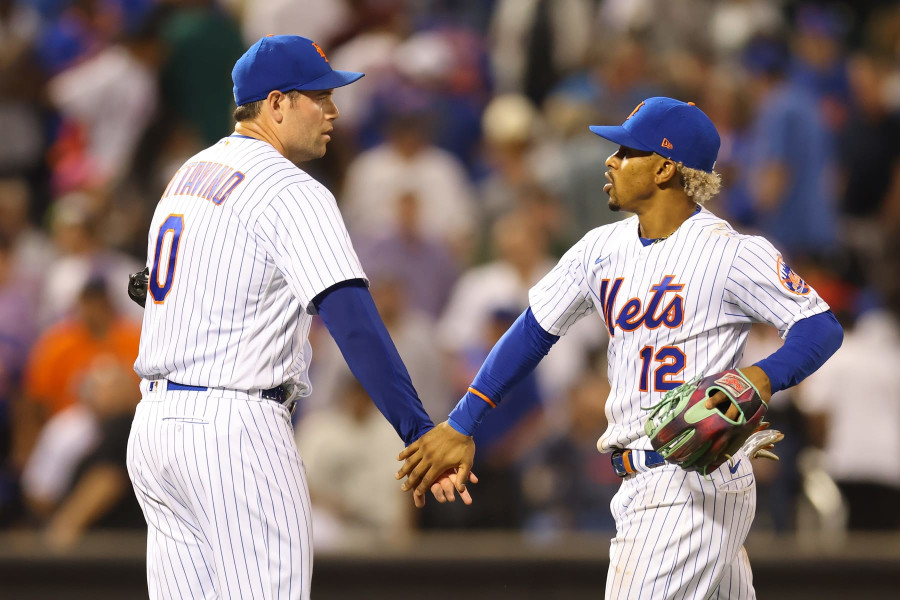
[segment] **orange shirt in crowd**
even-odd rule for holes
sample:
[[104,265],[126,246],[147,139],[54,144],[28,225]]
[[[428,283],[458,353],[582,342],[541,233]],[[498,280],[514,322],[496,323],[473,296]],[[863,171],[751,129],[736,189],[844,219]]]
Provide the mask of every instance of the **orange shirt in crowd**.
[[[78,387],[84,374],[97,357],[108,354],[121,362],[130,371],[137,356],[141,329],[140,324],[124,319],[115,319],[103,340],[94,338],[82,323],[71,321],[63,322],[49,330],[40,337],[31,352],[25,371],[24,388],[29,399],[46,406],[50,415],[55,414],[78,401]],[[136,395],[140,379],[134,374],[135,391]]]

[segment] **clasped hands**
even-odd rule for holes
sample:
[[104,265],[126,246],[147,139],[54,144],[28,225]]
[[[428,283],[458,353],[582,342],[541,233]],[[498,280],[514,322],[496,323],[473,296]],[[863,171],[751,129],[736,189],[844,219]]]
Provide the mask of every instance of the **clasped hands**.
[[422,508],[425,504],[426,494],[429,490],[438,502],[454,502],[456,492],[465,504],[472,504],[472,499],[466,487],[467,482],[478,483],[478,478],[471,472],[475,451],[475,444],[472,436],[467,436],[455,430],[445,421],[433,428],[403,450],[398,457],[398,461],[405,461],[394,477],[399,480],[406,478],[401,487],[404,492],[412,490],[415,507]]

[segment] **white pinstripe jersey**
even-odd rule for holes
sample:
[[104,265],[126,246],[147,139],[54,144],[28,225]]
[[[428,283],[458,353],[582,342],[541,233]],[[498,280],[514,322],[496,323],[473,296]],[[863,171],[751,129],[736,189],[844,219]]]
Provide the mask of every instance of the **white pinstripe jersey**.
[[312,298],[337,282],[365,276],[331,192],[276,151],[269,143],[233,134],[191,158],[177,171],[162,196],[151,222],[148,247],[149,287],[135,372],[146,379],[167,378],[180,384],[241,390],[267,389],[288,382],[296,384],[301,395],[309,394],[308,368],[311,357],[308,335],[312,317],[308,311]]
[[709,374],[739,366],[751,323],[762,322],[777,327],[783,338],[796,321],[828,310],[827,304],[785,264],[777,250],[764,238],[738,234],[724,221],[703,208],[669,237],[644,247],[639,238],[637,216],[592,230],[564,255],[555,268],[530,290],[529,299],[535,317],[546,331],[562,336],[571,325],[588,313],[598,311],[609,332],[608,369],[611,391],[605,407],[609,425],[597,444],[603,453],[618,448],[652,449],[642,427],[648,413],[641,409],[659,401],[664,393],[698,374]]

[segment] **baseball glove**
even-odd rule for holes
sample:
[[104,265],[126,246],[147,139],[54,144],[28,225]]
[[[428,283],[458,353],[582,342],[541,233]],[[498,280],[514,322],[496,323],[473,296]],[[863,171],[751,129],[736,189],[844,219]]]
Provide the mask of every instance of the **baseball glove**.
[[127,291],[130,298],[139,305],[145,307],[149,277],[149,268],[145,267],[142,271],[130,274]]
[[[651,412],[645,423],[645,431],[654,449],[668,461],[688,470],[699,471],[705,475],[715,470],[741,448],[742,444],[759,428],[767,408],[753,384],[739,370],[731,369],[707,377],[699,376],[668,392],[659,403],[648,408]],[[717,392],[722,392],[728,401],[739,409],[737,416],[733,421],[718,406],[708,410],[705,405],[707,398]]]

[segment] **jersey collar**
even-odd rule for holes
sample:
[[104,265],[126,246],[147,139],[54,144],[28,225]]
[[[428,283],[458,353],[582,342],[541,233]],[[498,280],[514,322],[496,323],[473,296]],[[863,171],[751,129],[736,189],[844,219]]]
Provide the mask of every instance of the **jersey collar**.
[[[677,229],[671,234],[663,238],[646,238],[639,236],[639,239],[642,245],[645,247],[662,240],[666,239],[679,230]],[[688,218],[689,219],[700,213],[702,209],[702,205],[698,204],[695,210]]]

